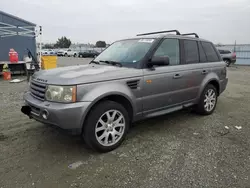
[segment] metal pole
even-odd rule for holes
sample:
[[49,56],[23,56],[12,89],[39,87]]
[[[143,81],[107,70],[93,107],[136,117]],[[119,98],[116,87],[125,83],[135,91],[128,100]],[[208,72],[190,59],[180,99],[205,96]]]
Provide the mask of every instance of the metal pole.
[[40,66],[41,68],[41,63],[42,49],[42,26],[39,26],[40,42],[40,46],[39,59]]

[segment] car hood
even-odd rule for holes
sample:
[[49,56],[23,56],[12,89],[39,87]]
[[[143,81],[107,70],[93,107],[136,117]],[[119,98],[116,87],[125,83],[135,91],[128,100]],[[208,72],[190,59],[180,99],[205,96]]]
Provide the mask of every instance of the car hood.
[[106,81],[117,79],[122,79],[132,77],[137,77],[142,76],[142,69],[129,68],[123,67],[119,67],[108,65],[87,64],[89,65],[70,66],[68,67],[57,68],[48,70],[42,70],[37,72],[33,75],[33,79],[39,82],[44,82],[48,84],[67,85],[71,85],[89,83],[95,82]]

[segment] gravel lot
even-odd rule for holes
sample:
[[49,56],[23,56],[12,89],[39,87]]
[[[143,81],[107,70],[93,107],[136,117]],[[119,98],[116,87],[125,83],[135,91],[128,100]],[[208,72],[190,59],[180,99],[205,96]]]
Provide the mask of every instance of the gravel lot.
[[[29,119],[20,112],[23,92],[29,87],[26,82],[15,84],[0,80],[0,181],[0,188],[27,188],[32,187],[45,188],[83,187],[89,188],[108,187],[134,187],[141,188],[150,187],[154,188],[167,187],[210,187],[232,187],[243,188],[250,187],[250,83],[250,67],[232,67],[228,69],[229,83],[226,91],[220,96],[217,107],[213,115],[204,117],[197,115],[186,110],[136,123],[131,129],[125,142],[115,151],[105,154],[99,154],[86,149],[84,144],[80,138],[68,135],[53,127],[47,126]],[[90,59],[59,58],[59,66],[64,66],[87,63]],[[239,131],[234,126],[243,126]],[[228,125],[229,131],[223,127]],[[72,168],[68,166],[73,163]]]

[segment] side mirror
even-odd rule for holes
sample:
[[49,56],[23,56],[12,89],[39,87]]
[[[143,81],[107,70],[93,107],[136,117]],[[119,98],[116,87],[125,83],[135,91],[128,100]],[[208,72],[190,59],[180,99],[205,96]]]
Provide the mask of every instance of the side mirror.
[[155,66],[153,65],[160,66],[169,65],[169,63],[170,61],[168,56],[154,56],[148,64],[150,67]]

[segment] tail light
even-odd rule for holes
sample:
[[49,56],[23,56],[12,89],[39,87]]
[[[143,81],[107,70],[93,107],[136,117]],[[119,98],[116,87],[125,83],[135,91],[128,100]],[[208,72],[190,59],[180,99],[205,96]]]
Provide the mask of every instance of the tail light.
[[234,52],[233,51],[232,57],[236,58],[234,57],[236,57],[236,53]]

